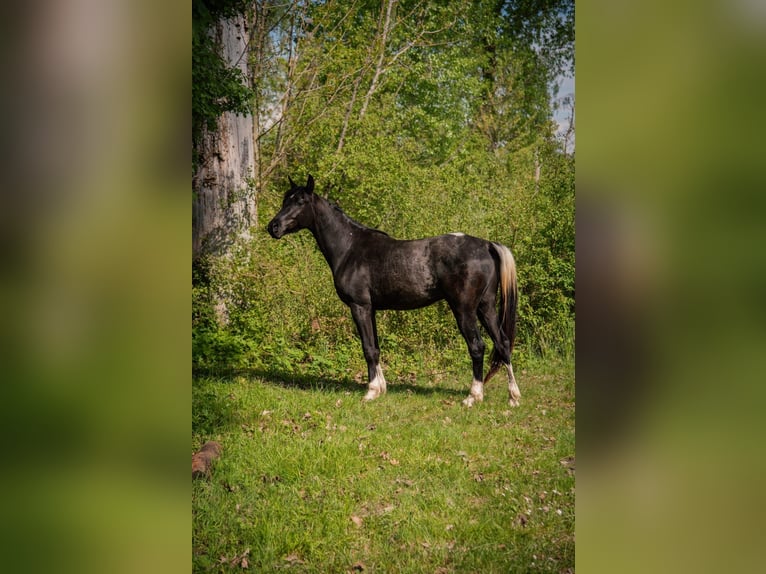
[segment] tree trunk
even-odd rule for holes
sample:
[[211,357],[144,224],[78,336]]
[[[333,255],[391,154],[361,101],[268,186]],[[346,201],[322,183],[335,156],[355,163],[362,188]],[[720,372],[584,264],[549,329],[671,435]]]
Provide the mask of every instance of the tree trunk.
[[[252,115],[240,116],[227,112],[220,117],[215,131],[204,131],[200,145],[200,163],[193,180],[193,256],[209,253],[223,253],[236,237],[249,237],[249,228],[257,223],[257,208],[255,190],[252,185],[255,165],[254,156],[254,125]],[[251,77],[248,67],[248,39],[251,29],[244,15],[218,21],[214,30],[221,52],[228,66],[240,68],[247,78]]]
[[391,18],[394,5],[397,0],[388,0],[385,9],[381,5],[381,12],[378,36],[378,52],[376,65],[373,77],[369,88],[363,102],[359,115],[359,120],[363,119],[371,99],[376,90],[379,79],[384,70],[384,60],[388,37],[391,27]]

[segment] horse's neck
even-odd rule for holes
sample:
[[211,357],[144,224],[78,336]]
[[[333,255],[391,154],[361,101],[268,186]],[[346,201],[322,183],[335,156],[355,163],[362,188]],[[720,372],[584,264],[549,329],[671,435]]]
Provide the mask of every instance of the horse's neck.
[[340,264],[353,246],[354,234],[358,229],[350,219],[341,212],[335,209],[327,202],[321,198],[314,197],[314,226],[311,230],[320,249],[334,274]]

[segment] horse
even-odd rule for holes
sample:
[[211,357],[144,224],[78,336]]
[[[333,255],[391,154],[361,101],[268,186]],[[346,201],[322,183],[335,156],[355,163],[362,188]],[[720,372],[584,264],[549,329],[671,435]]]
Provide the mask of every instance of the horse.
[[[504,365],[508,376],[509,405],[518,406],[521,395],[514,376],[511,357],[516,331],[518,296],[516,265],[510,249],[503,245],[461,233],[455,233],[414,240],[398,240],[379,230],[367,227],[353,220],[338,207],[314,192],[314,178],[309,174],[306,185],[297,186],[289,176],[290,189],[285,193],[281,209],[268,224],[267,231],[275,240],[306,228],[312,233],[320,250],[330,267],[338,296],[349,308],[359,334],[368,371],[368,388],[364,401],[371,401],[386,393],[386,383],[380,363],[380,351],[376,322],[376,311],[385,309],[402,310],[421,308],[446,299],[471,356],[473,375],[469,396],[462,402],[469,407],[483,400],[483,386]],[[495,344],[487,377],[482,377],[485,345],[477,325],[477,317]],[[499,288],[501,303],[496,313],[496,295]]]

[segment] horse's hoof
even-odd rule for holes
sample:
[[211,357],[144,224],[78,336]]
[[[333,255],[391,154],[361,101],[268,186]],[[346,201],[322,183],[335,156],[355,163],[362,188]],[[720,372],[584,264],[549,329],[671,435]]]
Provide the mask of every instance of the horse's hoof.
[[470,396],[463,400],[463,404],[467,407],[472,407],[475,402],[475,398],[472,396]]
[[509,405],[512,407],[518,407],[520,404],[519,400],[511,398],[510,400],[509,398]]
[[379,397],[381,391],[377,390],[369,390],[366,394],[363,399],[366,402],[374,400]]

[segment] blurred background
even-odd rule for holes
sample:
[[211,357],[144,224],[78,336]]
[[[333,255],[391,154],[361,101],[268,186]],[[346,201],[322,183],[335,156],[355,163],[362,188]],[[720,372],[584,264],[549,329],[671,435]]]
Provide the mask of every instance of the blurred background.
[[0,483],[4,497],[0,544],[3,570],[11,572],[156,572],[188,571],[190,565],[188,451],[190,422],[189,359],[189,224],[188,159],[190,120],[189,7],[184,3],[131,2],[82,0],[40,1],[2,6],[3,123],[0,296],[3,396],[0,402],[2,433],[6,449]]
[[759,521],[764,506],[762,436],[764,320],[763,287],[766,279],[763,150],[760,140],[766,123],[762,103],[766,3],[744,0],[732,2],[577,2],[576,12],[578,120],[577,195],[577,425],[578,429],[577,566],[584,572],[700,572],[754,570],[760,562]]
[[[766,5],[755,0],[685,2],[579,1],[576,6],[577,136],[577,423],[578,427],[577,566],[584,572],[753,571],[759,564],[761,510],[766,506],[763,493],[762,420],[766,256],[764,252],[763,99]],[[2,417],[6,454],[0,483],[6,498],[0,546],[8,571],[187,571],[190,563],[188,456],[190,417],[189,263],[191,207],[189,199],[189,5],[178,3],[66,1],[31,2],[3,7],[4,137],[1,284],[3,385]]]

